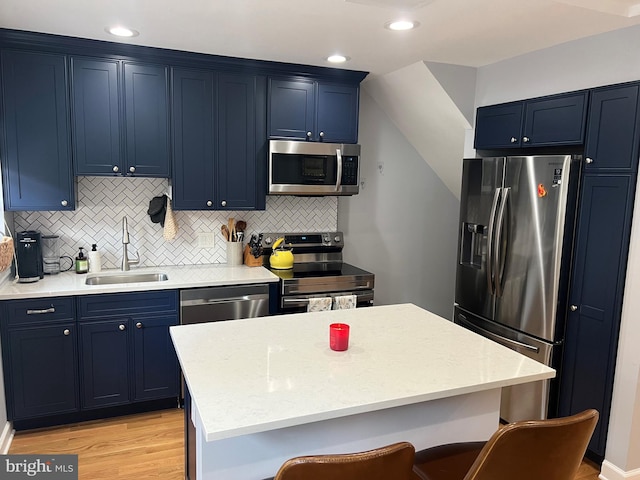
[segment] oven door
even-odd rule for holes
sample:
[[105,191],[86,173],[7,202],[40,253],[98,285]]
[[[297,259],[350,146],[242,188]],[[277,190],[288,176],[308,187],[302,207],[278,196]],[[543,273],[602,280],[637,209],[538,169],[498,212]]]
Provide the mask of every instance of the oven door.
[[335,144],[315,142],[271,140],[269,152],[269,194],[294,195],[352,195],[358,193],[359,185],[359,165],[360,145],[352,144]]
[[295,313],[306,312],[310,298],[332,297],[334,300],[336,296],[351,295],[356,295],[357,299],[357,308],[373,306],[374,294],[374,290],[362,290],[358,291],[346,291],[326,293],[312,294],[281,296],[279,313]]

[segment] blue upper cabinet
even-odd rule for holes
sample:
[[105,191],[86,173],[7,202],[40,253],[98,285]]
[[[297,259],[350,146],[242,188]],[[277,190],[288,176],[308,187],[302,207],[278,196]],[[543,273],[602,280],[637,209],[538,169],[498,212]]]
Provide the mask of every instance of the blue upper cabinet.
[[591,96],[587,138],[585,148],[585,172],[594,171],[631,171],[635,170],[639,152],[638,133],[640,113],[638,93],[640,88],[638,84],[629,84],[621,86],[593,89]]
[[123,166],[128,173],[142,176],[155,177],[170,177],[169,91],[168,67],[161,65],[130,63],[124,63],[124,87],[125,155]]
[[251,210],[264,209],[266,201],[266,82],[264,77],[251,75],[219,73],[204,70],[173,68],[172,73],[172,127],[174,164],[173,181],[173,207],[177,210]]
[[217,121],[218,129],[218,146],[216,166],[216,198],[217,208],[237,210],[265,209],[266,199],[266,170],[267,158],[265,128],[266,106],[266,82],[264,77],[238,74],[221,74],[218,79]]
[[273,138],[316,139],[313,134],[315,111],[315,85],[313,81],[297,80],[269,79],[269,136]]
[[301,79],[289,79],[269,78],[268,130],[270,138],[298,139],[302,140],[349,143],[357,143],[359,96],[359,85],[339,84]]
[[214,209],[214,146],[216,142],[214,123],[214,110],[215,74],[209,71],[177,68],[172,68],[172,139],[174,167],[172,184],[173,190],[172,207],[178,210],[197,210]]
[[70,114],[69,110],[66,57],[62,55],[7,51],[1,53],[3,120],[4,135],[1,149],[5,208],[9,210],[73,210],[75,205],[75,185],[73,175],[70,142]]
[[522,118],[524,107],[523,101],[505,104],[477,108],[475,134],[475,149],[502,148],[511,148],[520,145],[522,134]]
[[319,83],[316,108],[317,114],[317,124],[316,128],[319,138],[324,141],[338,143],[357,143],[358,129],[359,87]]
[[522,142],[523,146],[579,145],[584,143],[585,128],[587,108],[587,91],[574,94],[570,94],[530,100],[525,103],[525,107]]
[[74,133],[73,138],[75,169],[76,175],[95,175],[116,174],[122,171],[120,104],[120,76],[121,62],[116,60],[77,58],[72,58],[72,113]]
[[558,95],[478,108],[476,118],[475,148],[480,150],[531,147],[580,145],[584,143],[587,106],[587,92]]
[[158,177],[170,177],[169,137],[168,126],[169,121],[167,68],[163,66],[139,64],[125,64],[118,60],[93,58],[72,57],[72,112],[74,136],[75,175],[116,175]]

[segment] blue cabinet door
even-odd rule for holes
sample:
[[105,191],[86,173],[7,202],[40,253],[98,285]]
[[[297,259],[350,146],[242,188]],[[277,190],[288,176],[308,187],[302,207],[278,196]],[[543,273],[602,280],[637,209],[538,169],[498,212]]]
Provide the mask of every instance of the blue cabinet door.
[[112,175],[120,173],[122,169],[121,162],[120,99],[120,62],[115,60],[75,57],[71,59],[72,65],[72,103],[74,166],[76,175]]
[[524,108],[524,102],[516,102],[512,103],[481,107],[477,109],[476,118],[474,147],[479,150],[484,149],[494,149],[519,147],[521,144],[522,132],[521,128]]
[[269,137],[273,138],[296,139],[304,140],[309,139],[317,139],[314,122],[315,118],[315,85],[313,81],[300,80],[278,79],[271,78],[269,82]]
[[218,148],[216,158],[216,209],[243,210],[264,209],[266,201],[266,140],[258,129],[258,115],[264,117],[264,79],[252,75],[230,74],[219,74],[218,79],[217,111],[218,139]]
[[172,128],[174,169],[173,170],[173,208],[177,210],[214,210],[214,146],[216,142],[214,111],[214,102],[215,76],[213,72],[198,70],[173,68],[172,73]]
[[587,92],[572,94],[530,100],[526,101],[522,138],[522,146],[581,145],[584,141],[587,106]]
[[152,177],[170,177],[169,93],[168,82],[168,67],[157,65],[124,63],[124,86],[125,96],[124,100],[126,141],[124,169],[130,174]]
[[559,416],[574,414],[588,408],[596,408],[601,414],[588,449],[600,457],[604,456],[612,390],[629,240],[635,175],[587,175],[583,179],[573,271],[569,294],[570,307],[567,318],[564,358],[560,374],[560,389]]
[[128,318],[117,318],[104,321],[98,320],[80,324],[80,367],[81,389],[81,405],[83,409],[88,409],[126,404],[130,402],[129,385],[129,351],[130,347],[129,328],[130,323]]
[[590,101],[590,108],[587,135],[585,146],[585,157],[589,159],[585,163],[585,172],[614,170],[623,171],[630,171],[634,169],[639,155],[638,149],[639,125],[640,110],[638,102],[638,96],[639,84],[600,88],[592,91]]
[[2,90],[4,141],[1,149],[5,208],[9,210],[74,210],[75,204],[74,179],[72,169],[70,141],[70,117],[68,97],[66,57],[61,55],[3,51],[1,55],[2,67]]
[[8,329],[5,346],[7,362],[5,361],[5,378],[9,380],[7,386],[9,418],[13,420],[26,419],[41,416],[75,412],[79,410],[78,388],[77,353],[76,345],[77,337],[75,322],[32,328]]
[[318,136],[321,141],[337,143],[357,143],[358,133],[359,86],[326,84],[319,83],[318,87],[317,104],[316,102]]
[[133,361],[134,401],[148,400],[174,397],[178,398],[179,384],[179,373],[177,357],[169,333],[169,327],[178,324],[178,315],[166,315],[168,316],[139,318],[134,319],[135,325],[133,336]]

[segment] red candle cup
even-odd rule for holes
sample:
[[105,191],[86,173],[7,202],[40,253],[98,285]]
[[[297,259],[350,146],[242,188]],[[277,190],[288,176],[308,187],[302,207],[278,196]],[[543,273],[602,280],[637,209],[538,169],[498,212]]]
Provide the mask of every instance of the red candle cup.
[[349,338],[349,334],[350,328],[348,324],[340,323],[335,323],[330,325],[330,348],[335,351],[344,351],[348,349]]

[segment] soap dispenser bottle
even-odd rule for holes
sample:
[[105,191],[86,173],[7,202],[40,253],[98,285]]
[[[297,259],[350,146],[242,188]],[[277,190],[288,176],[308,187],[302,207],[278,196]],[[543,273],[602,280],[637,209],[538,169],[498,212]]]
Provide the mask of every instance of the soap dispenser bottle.
[[88,272],[88,260],[83,251],[83,247],[79,247],[79,252],[75,260],[75,269],[76,273],[81,274]]
[[101,272],[101,254],[97,250],[97,244],[92,244],[92,248],[89,254],[89,273]]

